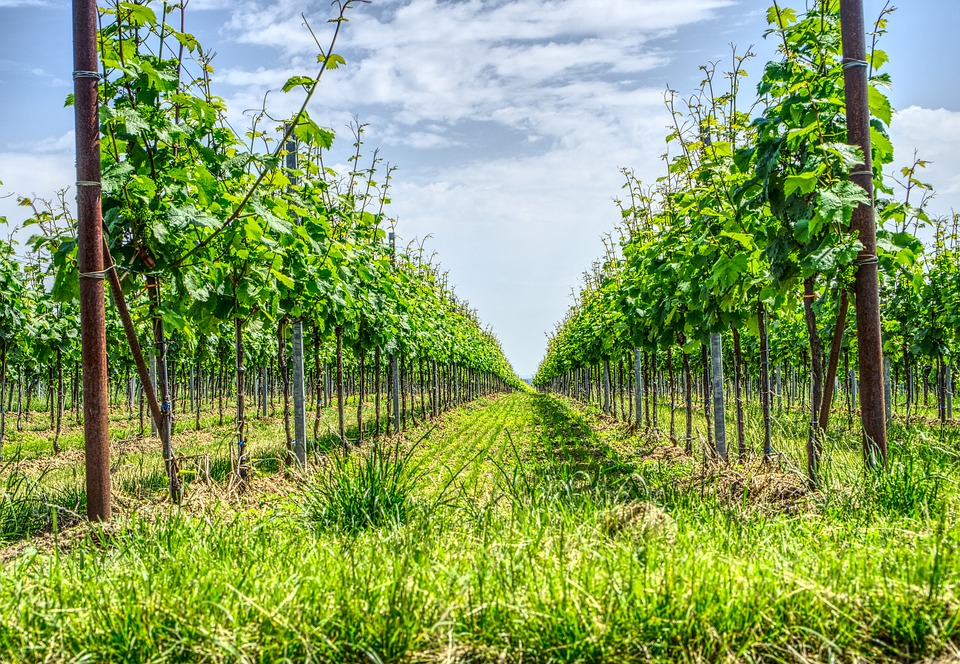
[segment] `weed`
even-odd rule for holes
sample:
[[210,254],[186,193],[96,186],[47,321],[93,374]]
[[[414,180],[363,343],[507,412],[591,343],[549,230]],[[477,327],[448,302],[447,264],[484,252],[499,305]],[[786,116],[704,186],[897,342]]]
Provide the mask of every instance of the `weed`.
[[943,487],[948,469],[944,462],[947,457],[927,447],[914,444],[900,447],[896,454],[891,456],[887,464],[874,470],[865,470],[859,488],[862,506],[885,516],[899,516],[914,519],[938,519],[944,508]]
[[83,497],[70,491],[53,492],[43,485],[43,476],[33,478],[15,468],[16,460],[9,460],[0,471],[0,543],[13,542],[54,526],[59,512],[61,522],[71,523],[77,520],[73,517],[81,508]]
[[367,448],[354,452],[335,450],[327,458],[327,463],[317,472],[304,492],[304,512],[308,521],[319,529],[352,533],[389,524],[401,524],[406,522],[414,506],[413,494],[416,484],[416,468],[412,450],[405,449],[399,441],[391,445],[374,442]]

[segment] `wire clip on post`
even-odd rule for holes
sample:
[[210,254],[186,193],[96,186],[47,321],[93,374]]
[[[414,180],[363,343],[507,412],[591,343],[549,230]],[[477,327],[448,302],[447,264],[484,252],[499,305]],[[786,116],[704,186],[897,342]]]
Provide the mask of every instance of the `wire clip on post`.
[[116,265],[111,265],[111,266],[100,271],[94,272],[83,273],[79,273],[79,278],[87,278],[91,279],[104,280],[106,277],[107,272],[116,269]]
[[864,60],[855,59],[847,58],[843,58],[843,69],[846,70],[858,67],[863,67],[865,68],[869,66],[868,62]]

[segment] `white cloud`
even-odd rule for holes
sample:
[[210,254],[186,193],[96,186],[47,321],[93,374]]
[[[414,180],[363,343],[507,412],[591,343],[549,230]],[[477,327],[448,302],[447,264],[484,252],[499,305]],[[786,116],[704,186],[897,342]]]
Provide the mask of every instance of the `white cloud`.
[[[647,123],[609,122],[609,116],[590,117],[588,112],[574,119],[555,118],[556,128],[569,123],[570,140],[545,153],[518,158],[478,159],[456,168],[410,174],[401,169],[396,173],[393,211],[400,219],[399,233],[405,237],[433,234],[430,246],[436,248],[444,264],[452,267],[458,294],[468,299],[494,327],[520,372],[531,372],[544,347],[543,333],[565,312],[574,280],[602,251],[601,237],[620,218],[612,199],[621,193],[620,165],[646,165],[641,175],[648,183],[658,176],[667,116],[658,93],[631,95],[632,111],[647,118]],[[572,125],[583,123],[578,131]]]
[[[23,152],[0,152],[0,203],[0,217],[6,217],[10,226],[19,226],[30,214],[29,209],[18,205],[17,200],[19,196],[53,199],[57,192],[72,186],[75,178],[74,154],[60,151],[40,154]],[[68,193],[67,200],[72,202],[73,196]]]
[[[352,15],[336,50],[347,55],[348,67],[334,73],[323,85],[324,103],[346,112],[368,105],[389,105],[396,123],[413,124],[426,120],[451,124],[465,120],[510,120],[517,125],[537,123],[538,114],[515,111],[536,104],[553,106],[570,85],[579,81],[623,79],[622,92],[637,85],[631,78],[667,63],[668,56],[649,45],[650,39],[687,24],[707,19],[713,10],[731,4],[730,0],[541,0],[442,2],[438,0],[412,0],[405,2],[387,2],[379,13],[361,5]],[[228,23],[228,30],[239,42],[275,47],[303,66],[317,49],[299,14],[307,8],[294,0],[282,0],[269,6],[255,1],[239,6]],[[275,89],[290,75],[305,68],[301,67],[245,72],[233,68],[222,80],[230,84],[244,86],[244,96],[258,98],[268,86]],[[328,25],[318,20],[314,29]]]
[[730,0],[514,0],[507,2],[472,0],[454,3],[437,0],[412,0],[405,3],[391,3],[399,7],[393,12],[387,12],[384,20],[372,18],[370,13],[359,10],[352,21],[357,25],[352,38],[359,45],[377,51],[385,44],[410,44],[431,42],[443,45],[460,45],[478,42],[505,43],[514,40],[538,41],[603,35],[617,37],[639,33],[649,34],[669,30],[708,18],[715,9],[733,4]]
[[934,186],[936,194],[929,208],[936,215],[946,215],[953,211],[960,212],[960,112],[942,108],[934,109],[911,106],[896,113],[890,127],[891,135],[895,148],[895,164],[897,168],[911,165],[915,150],[918,158],[931,163],[917,174],[919,179]]
[[72,154],[75,149],[75,134],[74,130],[70,130],[59,136],[48,136],[30,143],[13,143],[8,146],[8,150],[12,152],[17,152],[25,154]]
[[188,10],[195,10],[206,11],[228,9],[237,5],[231,0],[188,0]]
[[72,82],[68,79],[60,75],[52,73],[42,68],[36,67],[28,68],[25,71],[29,76],[47,86],[65,89],[66,90],[72,90]]
[[417,149],[422,149],[426,150],[459,146],[463,146],[462,142],[449,138],[439,133],[427,131],[413,131],[408,133],[403,133],[385,136],[385,143],[388,145],[405,145]]

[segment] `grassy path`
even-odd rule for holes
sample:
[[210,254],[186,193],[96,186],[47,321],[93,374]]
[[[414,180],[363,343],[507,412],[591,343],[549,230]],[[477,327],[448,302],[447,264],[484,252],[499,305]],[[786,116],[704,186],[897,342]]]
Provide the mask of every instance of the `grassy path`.
[[420,488],[428,494],[446,486],[453,486],[463,501],[489,500],[509,490],[514,483],[534,478],[539,484],[549,479],[582,485],[595,485],[604,478],[630,469],[615,451],[602,441],[585,417],[552,396],[535,394],[512,394],[466,408],[450,418],[436,436],[432,436],[417,450],[417,459],[425,479]]
[[705,473],[702,462],[663,451],[551,396],[518,393],[470,405],[409,436],[398,460],[359,450],[348,459],[370,458],[401,477],[397,490],[410,507],[399,517],[374,527],[339,529],[313,519],[309,499],[323,500],[322,488],[356,481],[351,465],[326,465],[307,481],[262,475],[265,488],[238,501],[201,501],[179,511],[162,506],[128,514],[116,523],[59,534],[56,549],[22,543],[0,573],[0,661],[411,662],[741,662],[921,661],[948,654],[960,633],[960,532],[957,510],[957,459],[946,453],[918,455],[911,471],[787,506],[769,498],[768,487],[745,466]]

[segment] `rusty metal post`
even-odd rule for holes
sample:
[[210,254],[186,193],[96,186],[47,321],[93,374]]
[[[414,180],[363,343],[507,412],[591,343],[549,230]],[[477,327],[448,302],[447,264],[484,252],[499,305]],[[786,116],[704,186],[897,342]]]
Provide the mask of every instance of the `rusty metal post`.
[[887,439],[884,398],[883,365],[875,216],[873,205],[873,174],[872,163],[864,17],[862,0],[840,0],[848,139],[848,144],[861,147],[865,162],[850,175],[851,180],[867,192],[870,204],[861,205],[853,213],[851,230],[857,233],[863,248],[858,257],[858,267],[855,284],[861,402],[861,416],[864,433],[864,453],[868,464],[885,463],[887,454]]
[[[169,399],[165,398],[163,406],[159,404],[154,384],[162,385],[162,392],[166,395],[168,391],[166,384],[166,360],[163,358],[163,383],[158,383],[157,353],[151,354],[149,371],[144,360],[141,347],[123,294],[122,287],[116,271],[116,265],[105,241],[103,248],[106,267],[105,271],[133,358],[135,365],[151,415],[152,435],[161,434],[162,450],[168,475],[170,496],[173,502],[178,504],[182,498],[182,485],[172,444],[172,431]],[[162,342],[163,333],[161,324],[159,331],[161,342],[158,346],[162,350],[164,346]],[[151,290],[156,291],[156,282],[151,280],[147,283],[155,285]]]
[[847,290],[841,286],[839,309],[834,328],[830,354],[827,367],[827,374],[823,388],[823,396],[820,406],[820,410],[818,419],[819,437],[825,434],[828,426],[831,407],[835,390],[835,386],[848,312],[849,302]]
[[108,404],[108,380],[106,354],[103,242],[100,185],[100,139],[98,105],[97,7],[95,0],[73,0],[74,73],[78,233],[78,265],[80,276],[80,308],[86,485],[88,518],[93,521],[103,521],[112,517]]

